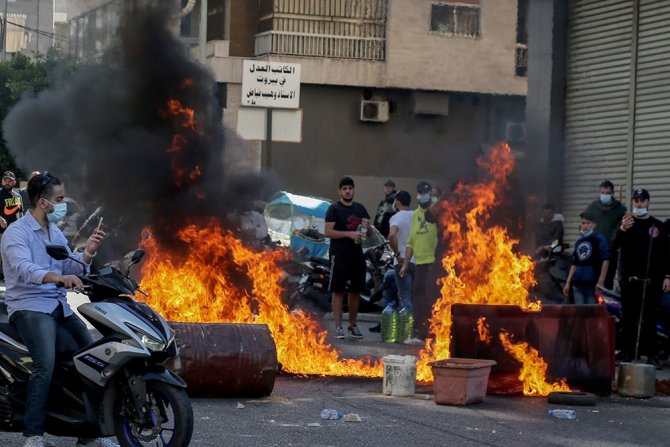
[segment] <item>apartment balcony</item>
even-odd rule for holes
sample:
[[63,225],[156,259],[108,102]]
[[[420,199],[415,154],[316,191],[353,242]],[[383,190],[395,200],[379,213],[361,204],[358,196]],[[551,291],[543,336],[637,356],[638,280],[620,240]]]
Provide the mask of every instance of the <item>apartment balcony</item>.
[[385,39],[377,37],[362,37],[331,35],[323,35],[284,31],[267,31],[256,35],[255,50],[255,55],[283,55],[317,57],[372,60],[382,62],[385,58]]
[[321,1],[265,0],[262,4],[259,26],[260,31],[255,37],[255,52],[256,56],[267,55],[277,55],[381,61],[385,60],[386,26],[387,0],[339,0]]

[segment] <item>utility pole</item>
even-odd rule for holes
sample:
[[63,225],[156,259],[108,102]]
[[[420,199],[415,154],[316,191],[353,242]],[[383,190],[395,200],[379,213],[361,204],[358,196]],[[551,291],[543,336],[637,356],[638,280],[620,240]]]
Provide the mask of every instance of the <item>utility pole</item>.
[[202,65],[206,63],[206,55],[207,33],[208,0],[201,0],[200,7],[200,12],[199,39],[199,61]]
[[40,4],[41,0],[37,0],[37,7],[36,13],[37,17],[36,18],[37,22],[36,27],[37,30],[35,34],[36,38],[36,52],[39,52],[39,46],[40,26]]
[[3,20],[2,35],[2,60],[5,61],[6,59],[6,48],[7,30],[8,0],[5,0]]

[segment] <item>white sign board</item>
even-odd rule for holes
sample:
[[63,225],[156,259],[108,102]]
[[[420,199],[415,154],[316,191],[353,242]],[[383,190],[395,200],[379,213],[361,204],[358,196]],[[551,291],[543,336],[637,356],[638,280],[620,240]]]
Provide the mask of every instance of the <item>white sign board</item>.
[[[298,143],[302,142],[302,121],[303,113],[302,109],[294,110],[277,110],[270,111],[272,114],[272,123],[271,140],[278,142],[287,142]],[[241,107],[238,109],[237,132],[240,137],[246,140],[265,140],[267,132],[267,121],[266,116],[267,110],[253,107]]]
[[300,84],[300,64],[295,64],[250,60],[243,60],[242,92],[241,105],[248,106],[275,108],[286,108],[295,109],[299,107]]

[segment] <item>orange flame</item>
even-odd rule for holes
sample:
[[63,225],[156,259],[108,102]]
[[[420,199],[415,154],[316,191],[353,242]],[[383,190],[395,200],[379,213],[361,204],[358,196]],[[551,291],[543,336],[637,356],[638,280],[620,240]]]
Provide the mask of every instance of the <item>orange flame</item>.
[[[174,118],[176,130],[172,138],[172,142],[166,152],[172,155],[171,162],[171,166],[175,183],[178,188],[194,184],[201,174],[200,168],[197,165],[190,168],[185,168],[181,166],[176,156],[186,148],[190,140],[194,136],[202,137],[203,133],[199,128],[196,121],[194,109],[183,106],[179,100],[171,99],[167,101],[166,108],[160,111],[160,115],[165,118],[169,117]],[[189,86],[192,80],[184,80],[184,86]]]
[[512,343],[509,333],[503,332],[498,335],[506,351],[523,365],[519,374],[519,378],[523,385],[523,394],[529,396],[547,396],[550,392],[559,391],[571,391],[564,378],[555,383],[546,383],[546,377],[547,365],[538,352],[526,342]]
[[489,326],[487,322],[485,317],[480,317],[477,322],[477,328],[479,336],[480,341],[489,346],[491,342],[491,336]]
[[515,253],[514,246],[519,242],[510,238],[504,228],[488,225],[493,207],[498,205],[509,176],[514,166],[514,161],[509,145],[501,143],[492,148],[488,157],[479,159],[478,164],[488,172],[490,179],[470,185],[459,183],[451,196],[438,203],[438,214],[448,248],[441,261],[447,275],[438,281],[441,286],[441,293],[433,307],[430,328],[435,340],[428,340],[417,365],[417,378],[428,383],[433,379],[428,362],[450,357],[451,305],[456,303],[473,304],[501,304],[516,305],[528,310],[540,311],[541,303],[529,301],[529,289],[535,282],[533,274],[533,263],[530,257]]
[[179,231],[176,237],[188,247],[187,253],[179,255],[163,250],[148,229],[142,245],[150,255],[142,269],[143,279],[141,285],[152,296],[143,299],[170,321],[197,322],[227,322],[267,324],[272,334],[277,348],[278,359],[284,371],[297,374],[382,377],[381,363],[364,360],[339,359],[339,353],[326,342],[326,331],[320,331],[317,323],[301,311],[290,312],[281,299],[280,281],[282,273],[278,263],[285,255],[280,251],[255,251],[246,247],[231,233],[222,229],[217,221],[213,220],[202,226],[190,225]]

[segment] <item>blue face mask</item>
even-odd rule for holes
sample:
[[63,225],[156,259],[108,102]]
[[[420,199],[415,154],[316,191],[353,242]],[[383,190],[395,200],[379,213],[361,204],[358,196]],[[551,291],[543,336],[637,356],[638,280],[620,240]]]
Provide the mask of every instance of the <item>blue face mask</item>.
[[633,215],[640,217],[644,216],[648,213],[648,209],[646,208],[633,208],[632,211]]
[[424,204],[430,202],[431,198],[431,194],[429,193],[425,193],[427,194],[418,194],[417,198],[420,203]]
[[600,194],[600,199],[601,203],[606,205],[611,203],[612,201],[612,194]]
[[53,211],[47,213],[47,217],[48,221],[52,223],[56,223],[64,219],[67,213],[67,203],[63,202],[55,204],[50,203],[52,202],[46,201],[55,208]]

